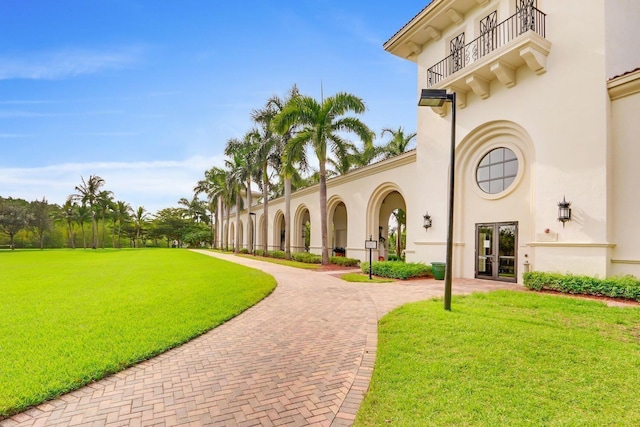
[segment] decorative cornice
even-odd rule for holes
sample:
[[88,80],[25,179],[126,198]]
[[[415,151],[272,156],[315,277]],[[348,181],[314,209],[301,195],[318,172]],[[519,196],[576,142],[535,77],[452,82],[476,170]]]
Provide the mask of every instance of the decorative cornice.
[[610,99],[614,100],[640,92],[640,69],[631,73],[625,74],[608,81],[607,86]]

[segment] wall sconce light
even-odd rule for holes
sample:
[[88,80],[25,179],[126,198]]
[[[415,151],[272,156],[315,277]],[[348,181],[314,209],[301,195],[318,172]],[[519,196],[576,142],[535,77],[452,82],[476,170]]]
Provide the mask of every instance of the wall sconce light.
[[428,210],[424,216],[423,214],[423,226],[427,231],[432,225],[432,219],[430,215],[428,214]]
[[565,196],[563,196],[563,201],[558,203],[558,221],[562,222],[563,224],[563,229],[564,227],[566,222],[571,220],[571,202],[567,202]]

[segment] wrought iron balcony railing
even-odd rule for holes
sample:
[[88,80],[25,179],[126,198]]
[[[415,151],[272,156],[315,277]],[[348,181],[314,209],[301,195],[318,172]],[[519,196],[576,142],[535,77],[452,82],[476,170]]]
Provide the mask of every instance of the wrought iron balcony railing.
[[473,63],[529,31],[532,31],[545,38],[545,21],[546,15],[535,7],[528,7],[520,10],[510,17],[485,32],[477,38],[463,47],[454,51],[450,55],[427,70],[427,87],[431,87],[467,66]]

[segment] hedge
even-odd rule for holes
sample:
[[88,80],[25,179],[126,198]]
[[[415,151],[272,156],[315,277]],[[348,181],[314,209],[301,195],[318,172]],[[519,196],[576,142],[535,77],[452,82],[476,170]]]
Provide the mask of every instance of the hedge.
[[357,266],[361,262],[357,259],[344,257],[330,257],[330,263],[336,265],[349,267],[353,266]]
[[550,290],[565,293],[612,297],[640,301],[640,280],[633,276],[617,276],[603,279],[589,276],[568,274],[537,272],[526,272],[523,276],[525,286],[530,289],[535,290]]
[[322,261],[322,257],[319,255],[317,255],[305,252],[300,252],[296,253],[292,253],[292,259],[299,262],[316,264],[320,264]]
[[[431,266],[421,263],[407,263],[400,261],[381,261],[372,263],[372,274],[381,277],[385,277],[399,279],[405,279],[419,277],[433,277]],[[362,272],[369,273],[369,262],[361,263]]]

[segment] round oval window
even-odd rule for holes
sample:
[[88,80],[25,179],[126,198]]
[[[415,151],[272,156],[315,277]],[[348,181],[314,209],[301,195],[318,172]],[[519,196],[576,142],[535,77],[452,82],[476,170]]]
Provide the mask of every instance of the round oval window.
[[513,151],[507,148],[501,147],[493,150],[486,154],[481,160],[478,165],[476,173],[476,180],[478,185],[485,193],[492,194],[497,194],[507,189],[515,180],[518,170],[518,160]]

